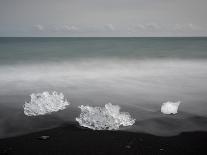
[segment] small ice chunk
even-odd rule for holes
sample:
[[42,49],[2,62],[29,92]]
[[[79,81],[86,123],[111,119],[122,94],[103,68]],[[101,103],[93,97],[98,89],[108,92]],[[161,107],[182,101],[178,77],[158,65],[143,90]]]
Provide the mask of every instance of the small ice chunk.
[[50,136],[41,136],[37,138],[41,140],[46,140],[50,138]]
[[24,110],[24,114],[28,116],[33,116],[44,115],[53,112],[57,112],[57,111],[65,109],[70,103],[66,100],[64,100],[64,95],[61,93],[59,93],[59,94],[55,91],[50,94],[50,93],[46,91],[42,93],[36,93],[38,94],[33,93],[29,96],[31,96],[31,101],[29,102],[25,102],[24,107],[23,105]]
[[130,114],[126,112],[120,112],[120,107],[117,105],[113,105],[110,103],[109,103],[104,106],[106,107],[96,107],[84,106],[82,105],[78,107],[81,109],[81,113],[79,118],[76,118],[76,121],[79,122],[80,126],[86,127],[95,130],[115,130],[119,129],[119,126],[130,126],[134,124],[135,123],[135,119],[131,118]]
[[168,101],[168,102],[163,103],[161,107],[161,112],[164,114],[176,114],[178,110],[178,108],[181,102],[180,101],[176,102],[172,102]]

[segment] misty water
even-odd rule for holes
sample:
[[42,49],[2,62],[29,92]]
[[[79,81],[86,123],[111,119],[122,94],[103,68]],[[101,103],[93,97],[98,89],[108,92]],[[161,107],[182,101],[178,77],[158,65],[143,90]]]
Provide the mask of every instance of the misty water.
[[[79,105],[103,106],[107,103],[111,103],[122,107],[121,111],[129,112],[136,121],[135,125],[128,128],[123,128],[123,130],[135,132],[143,132],[158,135],[166,136],[178,134],[184,131],[207,131],[207,60],[207,38],[0,38],[0,138],[33,132],[62,125],[66,123],[75,122],[75,119],[80,113]],[[24,103],[30,100],[30,94],[44,91],[55,91],[62,92],[72,104],[66,109],[46,116],[28,117],[24,115],[23,107]],[[177,115],[165,115],[160,112],[161,104],[168,101],[181,101]]]

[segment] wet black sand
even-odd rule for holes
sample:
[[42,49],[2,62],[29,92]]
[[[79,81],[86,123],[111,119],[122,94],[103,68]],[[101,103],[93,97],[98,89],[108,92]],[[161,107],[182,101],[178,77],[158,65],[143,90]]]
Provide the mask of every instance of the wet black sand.
[[[180,154],[205,154],[207,151],[207,132],[191,132],[181,133],[180,135],[169,137],[164,137],[156,136],[148,134],[140,133],[135,133],[123,131],[95,131],[83,128],[78,127],[78,125],[73,123],[56,128],[42,131],[21,136],[4,139],[0,139],[0,154],[17,154],[38,155],[40,154],[45,155],[56,154],[60,155],[65,154],[73,155],[78,154],[85,155],[83,154],[95,155],[114,154],[112,155],[125,154],[135,154],[139,155],[142,154],[146,155],[153,154],[171,154],[175,155]],[[50,136],[46,137],[41,138],[41,136]]]

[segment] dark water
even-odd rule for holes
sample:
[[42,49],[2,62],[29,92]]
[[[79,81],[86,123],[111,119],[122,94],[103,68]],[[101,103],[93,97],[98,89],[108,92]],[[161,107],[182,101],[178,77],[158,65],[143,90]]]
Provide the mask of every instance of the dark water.
[[0,38],[0,54],[1,52],[0,63],[5,64],[25,63],[26,60],[29,63],[34,62],[57,61],[91,58],[105,58],[110,59],[114,58],[125,59],[187,59],[207,59],[207,53],[206,51],[207,47],[207,38]]
[[[207,38],[0,38],[0,137],[4,137],[38,130],[39,129],[51,127],[69,121],[73,121],[79,112],[77,105],[103,105],[109,102],[123,106],[122,110],[130,112],[137,120],[136,125],[128,130],[138,131],[161,135],[170,135],[190,130],[207,130],[206,120],[207,112],[207,42]],[[29,118],[23,115],[22,107],[25,101],[29,101],[29,95],[34,92],[41,92],[47,90],[56,90],[64,93],[71,103],[71,108],[48,116],[38,118]],[[178,115],[174,116],[168,116],[160,114],[160,107],[162,103],[167,101],[181,101]]]

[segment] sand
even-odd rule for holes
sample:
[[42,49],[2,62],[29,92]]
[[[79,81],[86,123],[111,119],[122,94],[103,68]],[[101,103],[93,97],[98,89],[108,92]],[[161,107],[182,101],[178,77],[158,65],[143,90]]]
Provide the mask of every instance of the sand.
[[204,151],[207,152],[206,142],[207,140],[207,132],[190,132],[182,133],[176,136],[166,137],[155,136],[150,134],[138,133],[122,131],[95,131],[88,129],[79,127],[77,123],[69,123],[59,127],[55,128],[38,132],[32,133],[26,135],[8,138],[4,139],[0,139],[0,154],[28,154],[32,155],[33,154],[37,155],[41,154],[45,155],[50,154],[56,154],[60,155],[65,154],[69,154],[76,155],[74,154],[103,155],[107,155],[111,154],[115,155],[122,154],[131,154],[129,155],[138,154],[171,154],[175,155],[180,154],[203,154]]

